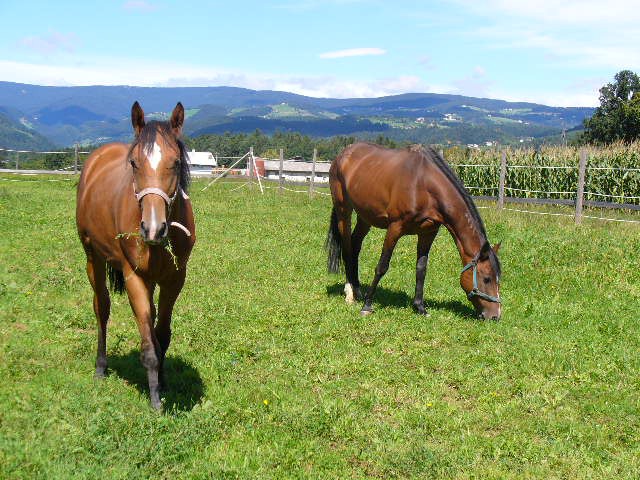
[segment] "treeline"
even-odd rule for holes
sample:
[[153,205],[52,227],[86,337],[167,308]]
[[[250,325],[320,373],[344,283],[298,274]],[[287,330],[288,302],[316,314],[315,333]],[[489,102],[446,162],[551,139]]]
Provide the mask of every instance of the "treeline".
[[[258,130],[251,133],[227,133],[220,135],[209,134],[191,138],[185,138],[185,143],[189,150],[204,151],[212,152],[216,157],[238,157],[246,154],[253,146],[255,155],[266,158],[279,158],[279,149],[283,149],[285,158],[298,158],[311,161],[314,148],[318,149],[318,161],[331,161],[347,146],[359,140],[356,136],[338,136],[327,138],[315,138],[296,132],[277,132],[272,135],[267,135]],[[370,139],[370,141],[395,149],[399,144],[385,136],[381,135]],[[223,164],[231,162],[223,160]]]
[[[20,169],[51,170],[67,169],[73,166],[75,158],[74,148],[66,148],[57,150],[65,153],[40,153],[14,152],[0,151],[0,168],[15,168],[17,164]],[[82,153],[79,157],[79,162],[81,165],[87,155]],[[92,146],[89,150],[93,149]]]

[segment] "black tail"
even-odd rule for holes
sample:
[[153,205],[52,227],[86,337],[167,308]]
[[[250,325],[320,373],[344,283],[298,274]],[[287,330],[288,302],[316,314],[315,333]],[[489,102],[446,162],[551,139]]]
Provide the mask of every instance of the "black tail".
[[109,281],[109,286],[111,291],[120,294],[124,293],[125,289],[125,281],[123,273],[121,270],[114,269],[112,266],[107,263],[107,273]]
[[336,209],[334,206],[331,213],[331,220],[325,244],[325,248],[328,253],[328,271],[331,273],[339,273],[341,264],[342,256],[341,234],[338,228],[338,219]]

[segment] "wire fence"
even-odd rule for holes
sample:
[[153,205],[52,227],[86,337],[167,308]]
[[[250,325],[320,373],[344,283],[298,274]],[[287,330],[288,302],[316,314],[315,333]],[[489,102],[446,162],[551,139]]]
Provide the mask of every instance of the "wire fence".
[[[472,194],[488,194],[497,200],[498,208],[525,213],[574,217],[579,224],[583,218],[594,218],[610,221],[623,221],[631,223],[640,223],[638,220],[618,219],[600,215],[585,215],[582,210],[586,207],[596,207],[600,209],[616,209],[640,211],[640,169],[635,166],[620,166],[592,164],[597,158],[591,159],[587,150],[579,150],[575,165],[565,164],[548,165],[549,159],[537,159],[538,163],[529,165],[511,162],[506,150],[499,152],[498,158],[484,159],[486,163],[450,162],[453,168]],[[504,203],[523,203],[572,205],[576,208],[574,214],[542,212],[522,209],[506,208]]]
[[41,170],[60,172],[78,173],[81,170],[84,156],[89,154],[89,151],[80,151],[77,145],[74,148],[65,150],[51,151],[40,151],[0,148],[0,168],[19,170],[32,170],[36,171]]
[[[553,216],[574,217],[578,223],[584,218],[640,224],[640,220],[612,218],[604,215],[587,215],[582,211],[587,206],[591,212],[603,212],[607,209],[619,209],[629,211],[640,211],[640,169],[637,165],[640,156],[633,152],[629,160],[621,161],[625,166],[602,164],[601,158],[596,156],[591,157],[586,150],[576,151],[579,155],[571,165],[565,157],[562,164],[534,156],[530,165],[523,162],[523,156],[517,152],[504,150],[491,157],[486,155],[478,162],[448,160],[474,198],[496,200],[499,209],[523,213]],[[330,196],[327,192],[318,190],[320,178],[316,171],[318,151],[314,151],[313,161],[307,163],[309,171],[299,170],[289,178],[283,170],[284,154],[280,150],[280,169],[275,180],[268,178],[252,148],[245,155],[234,157],[217,157],[218,162],[225,163],[228,167],[216,169],[212,180],[204,189],[208,188],[217,181],[234,174],[245,178],[247,184],[257,183],[261,190],[275,189],[314,196]],[[0,148],[0,166],[14,170],[52,171],[60,173],[72,173],[81,171],[83,161],[90,152],[76,148],[54,151],[38,151]],[[504,206],[513,203],[522,204],[555,205],[574,206],[574,214],[531,210]],[[266,185],[266,181],[277,182],[278,186]],[[306,183],[307,189],[299,188]]]

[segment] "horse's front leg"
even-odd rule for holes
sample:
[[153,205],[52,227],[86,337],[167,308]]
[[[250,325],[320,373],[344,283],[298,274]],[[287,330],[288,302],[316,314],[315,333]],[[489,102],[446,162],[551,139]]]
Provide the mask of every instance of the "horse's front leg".
[[153,309],[150,300],[151,285],[146,283],[143,279],[138,276],[130,268],[125,270],[126,288],[130,304],[136,318],[137,325],[141,336],[141,362],[147,371],[151,404],[153,408],[158,410],[161,408],[159,376],[160,356],[160,346],[156,337],[153,325]]
[[428,315],[424,305],[424,286],[429,256],[429,252],[433,242],[438,232],[437,227],[434,231],[430,231],[418,234],[416,272],[416,282],[415,295],[413,305],[419,314]]
[[172,310],[184,284],[186,275],[186,268],[176,272],[170,281],[160,285],[160,289],[158,305],[158,321],[155,328],[155,334],[160,346],[159,371],[159,377],[162,389],[166,388],[166,378],[164,372],[164,362],[166,354],[170,344],[171,336],[171,324]]

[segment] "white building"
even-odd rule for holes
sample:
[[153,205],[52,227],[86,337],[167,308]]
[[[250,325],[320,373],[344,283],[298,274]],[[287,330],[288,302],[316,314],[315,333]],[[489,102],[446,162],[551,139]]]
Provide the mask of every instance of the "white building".
[[217,162],[214,156],[211,152],[197,152],[193,150],[188,153],[188,157],[190,165],[192,170],[201,170],[210,171],[218,166]]
[[[311,178],[312,166],[312,162],[292,161],[288,160],[283,162],[283,176],[286,181],[295,182],[309,182]],[[316,162],[315,171],[314,183],[328,183],[329,177],[329,169],[331,164],[327,162]],[[264,160],[264,177],[268,179],[278,180],[280,164],[279,160]]]

